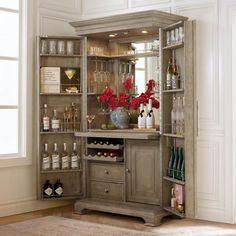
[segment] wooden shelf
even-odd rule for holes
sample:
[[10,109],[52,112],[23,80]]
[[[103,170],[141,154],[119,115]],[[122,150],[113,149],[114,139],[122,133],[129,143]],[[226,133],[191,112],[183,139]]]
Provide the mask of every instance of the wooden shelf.
[[184,136],[182,135],[177,135],[169,133],[163,133],[163,136],[168,137],[175,138],[184,139]]
[[171,90],[164,90],[161,92],[166,93],[173,93],[184,92],[184,89],[173,89]]
[[81,196],[79,195],[71,196],[67,196],[65,195],[61,197],[56,197],[46,198],[42,197],[42,200],[47,201],[64,200],[68,200],[79,199],[77,198]]
[[109,144],[111,145],[103,144],[104,145],[99,144],[95,144],[91,143],[92,144],[87,144],[87,148],[102,149],[118,150],[119,150],[123,149],[123,145],[117,144],[118,145]]
[[162,49],[165,50],[172,49],[176,49],[184,47],[184,43],[182,42],[177,44],[176,44],[163,47]]
[[185,182],[177,179],[172,178],[167,176],[163,176],[163,179],[177,184],[184,185],[185,185]]
[[175,29],[176,28],[184,25],[184,22],[183,21],[179,21],[175,23],[168,26],[162,29],[168,31],[172,29]]
[[164,211],[165,210],[181,218],[185,218],[185,214],[184,213],[180,213],[180,212],[174,209],[169,206],[168,207],[164,207]]
[[40,96],[80,96],[83,94],[81,93],[40,93]]
[[111,157],[99,156],[95,155],[95,156],[88,155],[84,155],[84,159],[87,160],[101,161],[110,162],[121,162],[125,159],[122,157]]
[[66,131],[68,132],[64,131],[59,131],[57,132],[40,132],[41,135],[52,135],[67,134],[73,134],[76,132],[72,131]]
[[47,170],[43,171],[40,171],[41,174],[46,174],[61,173],[71,173],[78,172],[82,172],[82,170],[80,169],[67,169],[63,170],[59,169],[61,170],[49,170],[45,171]]
[[81,57],[81,55],[79,54],[68,55],[66,54],[40,54],[40,57],[61,57],[66,58],[64,57],[73,58],[73,57],[76,58]]

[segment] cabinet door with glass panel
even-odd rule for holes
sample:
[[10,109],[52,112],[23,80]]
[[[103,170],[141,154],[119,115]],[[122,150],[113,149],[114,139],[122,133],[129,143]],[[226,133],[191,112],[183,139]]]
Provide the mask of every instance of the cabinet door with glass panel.
[[38,82],[37,86],[38,96],[38,156],[38,199],[52,199],[65,198],[63,199],[78,198],[81,194],[81,140],[75,139],[74,132],[81,130],[82,124],[81,118],[82,116],[82,85],[84,58],[83,52],[84,44],[84,39],[80,37],[53,37],[47,36],[38,38]]

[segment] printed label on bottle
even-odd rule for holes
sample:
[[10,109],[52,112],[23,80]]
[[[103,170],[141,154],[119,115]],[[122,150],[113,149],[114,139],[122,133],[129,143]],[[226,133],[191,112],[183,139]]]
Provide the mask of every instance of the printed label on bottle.
[[44,190],[44,193],[49,196],[51,196],[53,192],[52,188],[48,187],[48,188]]
[[172,77],[171,79],[171,74],[168,73],[167,76],[166,81],[166,85],[167,89],[171,89],[171,83]]
[[178,76],[176,75],[172,75],[172,89],[177,89],[178,87]]
[[52,129],[59,129],[59,120],[52,120]]
[[69,156],[66,156],[62,157],[62,169],[70,168],[69,167]]
[[45,170],[50,169],[50,157],[48,156],[49,157],[44,157],[43,159],[42,170]]
[[52,169],[59,169],[59,155],[55,155],[53,156],[52,157]]
[[60,187],[59,187],[55,190],[55,194],[56,192],[58,196],[59,194],[59,196],[62,195],[63,191],[64,190]]
[[49,130],[49,117],[44,117],[43,120],[43,130]]
[[72,156],[71,157],[71,168],[78,168],[78,156],[76,155]]

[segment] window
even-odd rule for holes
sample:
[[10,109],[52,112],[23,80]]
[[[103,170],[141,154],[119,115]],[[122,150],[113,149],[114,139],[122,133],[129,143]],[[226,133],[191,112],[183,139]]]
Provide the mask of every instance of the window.
[[26,100],[26,74],[23,73],[27,70],[22,65],[26,66],[25,55],[24,38],[26,37],[25,22],[25,18],[23,9],[25,9],[23,0],[0,0],[0,75],[0,158],[19,157],[25,156],[26,142],[25,143],[26,132],[25,128]]

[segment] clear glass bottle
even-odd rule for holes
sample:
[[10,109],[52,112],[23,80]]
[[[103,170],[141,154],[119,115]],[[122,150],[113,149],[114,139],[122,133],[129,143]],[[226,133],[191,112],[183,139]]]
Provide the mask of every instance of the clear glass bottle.
[[51,127],[53,132],[58,132],[60,129],[60,122],[57,116],[57,112],[55,108],[53,111],[53,116],[51,120]]
[[177,200],[175,190],[173,187],[171,190],[171,208],[172,208],[176,209],[177,205]]
[[45,132],[49,132],[50,130],[50,119],[48,115],[47,106],[47,104],[44,104],[44,108],[42,121],[43,125],[43,131]]
[[67,150],[67,144],[65,143],[63,143],[63,151],[61,155],[61,163],[62,161],[61,165],[61,169],[69,169],[70,165],[69,164],[70,159],[69,161],[69,156]]
[[185,99],[186,98],[182,97],[182,101],[180,115],[180,128],[179,132],[180,130],[180,135],[184,135],[185,131],[185,124],[184,113]]
[[67,132],[68,130],[69,132],[70,124],[70,119],[71,121],[70,116],[70,114],[67,106],[66,105],[63,115],[63,131]]
[[50,155],[48,151],[48,145],[46,142],[44,145],[44,151],[42,155],[42,170],[50,170],[51,168],[51,159]]
[[177,101],[176,116],[176,133],[177,135],[181,135],[181,129],[182,121],[181,117],[182,111],[182,106],[181,97],[177,97]]
[[172,83],[173,67],[173,63],[172,58],[169,58],[168,63],[167,69],[166,80],[166,89],[168,90],[172,89]]
[[174,60],[173,69],[172,79],[171,86],[172,84],[172,89],[178,89],[179,87],[179,73],[178,68],[176,62],[176,60]]
[[81,168],[80,163],[80,158],[77,151],[77,145],[74,141],[73,146],[73,150],[71,156],[71,169],[79,169]]
[[52,170],[55,170],[60,169],[60,156],[59,156],[57,143],[54,143],[54,149],[52,155]]
[[176,127],[177,129],[176,125],[177,127],[176,122],[176,104],[177,106],[176,102],[176,98],[174,95],[173,100],[171,114],[171,132],[172,134],[176,134],[177,133],[176,130],[177,132]]

